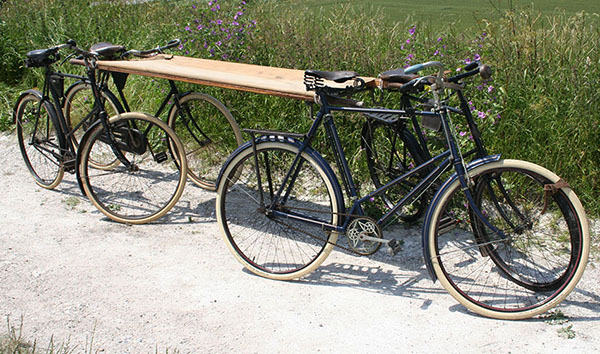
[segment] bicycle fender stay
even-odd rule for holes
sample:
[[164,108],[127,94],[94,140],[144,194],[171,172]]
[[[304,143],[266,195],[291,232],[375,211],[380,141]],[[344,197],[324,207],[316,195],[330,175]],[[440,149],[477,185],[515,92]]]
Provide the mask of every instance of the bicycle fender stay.
[[[223,165],[216,180],[216,186],[219,186],[224,172],[233,159],[242,151],[246,149],[252,149],[252,144],[259,144],[269,142],[276,142],[293,145],[299,149],[301,148],[302,144],[301,142],[291,137],[276,135],[265,135],[254,138],[254,142],[251,140],[244,143],[231,153],[227,160]],[[336,195],[335,197],[342,203],[341,210],[345,210],[344,200],[341,187],[337,178],[331,167],[321,155],[315,150],[307,146],[304,152],[312,157],[316,162],[320,164],[327,176],[331,181]]]
[[[83,195],[87,197],[84,190],[81,176],[79,167],[81,162],[81,148],[77,149],[76,162],[76,177],[78,184],[79,188]],[[84,146],[92,132],[97,125],[101,124],[101,120],[96,120],[85,132],[82,138],[79,143],[79,147]]]
[[[438,190],[432,199],[425,216],[422,234],[422,246],[425,265],[433,282],[437,280],[433,267],[430,247],[429,249],[428,235],[432,227],[431,222],[434,206],[436,206],[442,195],[444,195],[447,190],[458,178],[458,176],[456,172],[448,178]],[[467,164],[466,171],[470,171],[478,167],[486,164],[495,162],[500,160],[501,155],[497,154],[498,155],[492,155],[477,159]]]

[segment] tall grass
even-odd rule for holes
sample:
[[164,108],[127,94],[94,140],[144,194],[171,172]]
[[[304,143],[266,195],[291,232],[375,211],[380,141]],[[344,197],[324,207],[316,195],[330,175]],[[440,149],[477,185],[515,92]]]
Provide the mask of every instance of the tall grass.
[[[384,14],[382,9],[365,12],[364,8],[347,5],[321,11],[313,6],[304,10],[275,1],[249,0],[244,17],[257,20],[256,30],[245,38],[243,61],[257,64],[302,69],[351,70],[373,77],[382,71],[428,60],[442,60],[452,71],[478,56],[494,68],[494,80],[484,85],[479,78],[474,78],[467,91],[482,118],[480,124],[490,152],[503,153],[505,157],[525,159],[544,165],[565,178],[582,198],[587,209],[597,216],[600,212],[600,203],[596,197],[600,191],[600,153],[598,145],[600,134],[599,91],[594,86],[600,79],[600,68],[598,15],[583,13],[573,16],[558,12],[546,16],[535,10],[504,12],[492,22],[482,18],[465,30],[463,25],[421,23],[406,16],[391,26],[380,21]],[[185,25],[192,21],[191,5],[206,6],[207,1],[155,1],[138,5],[126,5],[124,1],[108,0],[94,2],[77,0],[6,0],[0,10],[0,129],[7,126],[11,105],[18,90],[41,84],[39,75],[22,67],[23,54],[31,49],[42,48],[72,38],[87,45],[101,40],[124,44],[131,48],[147,48],[182,35]],[[310,125],[305,104],[294,100],[206,87],[192,87],[216,96],[230,108],[241,126],[300,131]],[[131,77],[128,87],[132,108],[154,113],[161,96],[162,81]],[[362,118],[349,116],[341,118],[339,128],[348,157],[359,172],[361,162],[359,135]],[[386,104],[394,105],[396,97],[386,97]]]

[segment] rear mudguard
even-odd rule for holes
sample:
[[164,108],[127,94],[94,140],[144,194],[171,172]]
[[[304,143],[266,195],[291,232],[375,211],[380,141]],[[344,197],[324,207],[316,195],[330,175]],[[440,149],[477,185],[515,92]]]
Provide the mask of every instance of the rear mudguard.
[[[304,152],[312,157],[315,161],[319,163],[325,173],[332,183],[334,190],[335,197],[340,202],[340,209],[337,211],[343,213],[345,210],[344,200],[342,190],[338,180],[330,165],[326,161],[318,152],[310,147],[307,147]],[[268,142],[278,142],[293,145],[300,149],[302,144],[301,142],[291,137],[273,135],[265,136],[256,137],[253,143],[258,144]],[[245,149],[252,148],[252,141],[247,141],[247,142],[239,146],[235,151],[231,153],[227,160],[223,165],[220,171],[216,182],[217,190],[218,191],[225,169],[238,154]]]
[[[428,240],[428,235],[432,227],[435,227],[431,220],[434,208],[441,198],[441,197],[454,182],[458,179],[458,175],[455,173],[448,178],[438,190],[434,196],[427,211],[424,221],[422,235],[422,245],[424,261],[430,276],[434,282],[437,280],[433,267],[431,252]],[[475,168],[485,164],[491,163],[500,160],[500,155],[492,155],[477,159],[467,164],[466,171],[470,171]]]

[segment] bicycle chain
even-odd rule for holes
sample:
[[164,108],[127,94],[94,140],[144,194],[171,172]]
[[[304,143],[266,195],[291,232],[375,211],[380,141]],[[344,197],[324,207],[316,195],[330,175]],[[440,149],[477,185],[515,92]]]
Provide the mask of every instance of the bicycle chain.
[[[363,256],[364,255],[348,247],[340,245],[336,242],[336,243],[331,242],[327,239],[323,239],[322,237],[315,235],[284,222],[279,220],[271,219],[272,220],[291,229],[299,232],[318,240],[342,249],[353,254],[359,255]],[[293,209],[303,211],[313,212],[317,213],[344,216],[358,218],[364,218],[369,219],[376,224],[375,220],[367,216],[363,215],[352,214],[346,213],[330,212],[299,207],[290,207],[286,206],[285,209]]]

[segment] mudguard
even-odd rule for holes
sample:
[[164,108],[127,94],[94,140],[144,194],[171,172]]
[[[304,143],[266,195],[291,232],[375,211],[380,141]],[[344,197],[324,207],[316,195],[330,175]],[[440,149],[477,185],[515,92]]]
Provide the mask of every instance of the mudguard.
[[[341,208],[340,210],[342,213],[345,209],[344,200],[341,187],[337,178],[331,167],[321,155],[315,150],[308,146],[304,151],[304,152],[312,157],[323,169],[328,178],[332,181],[332,185],[334,189],[335,196],[340,203]],[[276,135],[263,135],[254,139],[254,143],[257,144],[268,142],[278,142],[293,145],[300,148],[303,143],[291,137]],[[219,186],[224,172],[226,168],[237,155],[242,151],[246,149],[252,149],[252,141],[248,141],[238,147],[235,151],[231,153],[227,160],[223,165],[216,180],[217,191],[219,190]]]
[[27,95],[30,94],[37,97],[41,101],[43,96],[40,91],[34,89],[30,89],[21,93],[15,103],[13,109],[13,118],[12,120],[13,124],[17,124],[17,109],[22,97]]
[[[429,243],[427,239],[432,225],[432,216],[433,210],[439,201],[442,195],[446,192],[450,185],[458,179],[458,175],[455,173],[449,177],[438,190],[434,196],[426,213],[423,226],[422,237],[422,245],[424,261],[427,269],[432,280],[435,282],[437,278],[433,269],[433,265],[431,255],[431,251],[429,247]],[[498,161],[500,160],[501,155],[497,154],[483,157],[472,161],[466,167],[466,171],[469,171],[479,166]]]
[[79,143],[79,148],[77,149],[76,164],[76,178],[80,189],[82,194],[87,197],[87,196],[83,187],[82,179],[80,173],[80,168],[79,168],[81,161],[81,148],[87,141],[92,132],[97,125],[101,124],[101,120],[96,120],[86,131],[83,136]]

